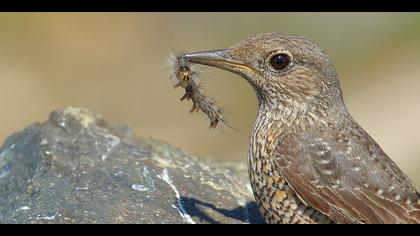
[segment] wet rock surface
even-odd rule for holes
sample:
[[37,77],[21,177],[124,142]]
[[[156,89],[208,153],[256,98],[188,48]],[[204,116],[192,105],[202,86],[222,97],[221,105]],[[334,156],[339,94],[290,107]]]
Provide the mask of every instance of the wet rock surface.
[[49,120],[43,123],[37,123],[20,132],[10,136],[0,150],[0,223],[264,223],[255,203],[249,185],[246,166],[241,163],[212,162],[195,157],[164,142],[148,138],[140,138],[132,135],[129,128],[110,125],[99,116],[83,109],[67,108],[52,113]]

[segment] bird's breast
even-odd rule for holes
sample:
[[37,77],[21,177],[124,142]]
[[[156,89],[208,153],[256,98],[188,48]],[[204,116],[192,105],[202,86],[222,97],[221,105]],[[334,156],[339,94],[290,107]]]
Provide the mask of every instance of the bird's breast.
[[320,223],[320,213],[304,204],[289,185],[284,177],[276,167],[275,161],[272,157],[272,152],[276,144],[276,140],[284,133],[283,128],[268,124],[261,119],[257,119],[250,142],[250,146],[248,155],[249,169],[249,176],[255,199],[260,208],[262,214],[268,223]]

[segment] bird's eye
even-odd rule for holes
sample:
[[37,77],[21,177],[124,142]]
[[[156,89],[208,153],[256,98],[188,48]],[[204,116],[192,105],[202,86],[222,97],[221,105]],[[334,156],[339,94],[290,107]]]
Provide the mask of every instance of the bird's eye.
[[289,55],[284,53],[278,53],[280,54],[276,54],[272,56],[271,56],[270,60],[270,64],[274,69],[278,70],[282,70],[286,68],[287,68],[291,61]]

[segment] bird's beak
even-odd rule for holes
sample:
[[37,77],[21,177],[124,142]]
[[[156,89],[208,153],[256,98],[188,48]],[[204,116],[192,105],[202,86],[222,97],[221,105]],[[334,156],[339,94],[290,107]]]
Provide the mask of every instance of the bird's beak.
[[246,64],[234,59],[230,54],[229,49],[224,49],[220,50],[216,50],[206,51],[194,52],[186,54],[185,57],[189,62],[199,64],[215,67],[232,72],[241,74],[248,70],[253,70],[250,66]]

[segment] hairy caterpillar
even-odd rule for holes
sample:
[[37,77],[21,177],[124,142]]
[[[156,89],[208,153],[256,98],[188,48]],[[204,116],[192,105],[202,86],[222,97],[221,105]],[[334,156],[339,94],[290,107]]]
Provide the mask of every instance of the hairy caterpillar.
[[187,100],[191,100],[193,104],[192,108],[190,111],[191,113],[195,112],[202,111],[206,114],[210,120],[210,128],[215,129],[219,124],[219,123],[230,127],[227,122],[223,116],[223,112],[222,108],[217,106],[214,100],[209,98],[205,94],[204,89],[199,83],[197,78],[198,76],[198,72],[194,71],[191,66],[189,62],[184,58],[185,53],[178,53],[172,57],[173,69],[173,73],[171,76],[172,80],[174,80],[174,87],[176,88],[181,87],[185,89],[185,94],[179,99],[182,101]]

